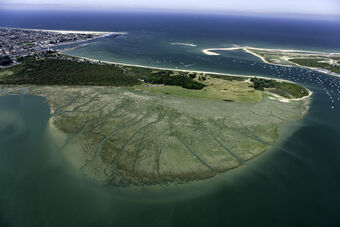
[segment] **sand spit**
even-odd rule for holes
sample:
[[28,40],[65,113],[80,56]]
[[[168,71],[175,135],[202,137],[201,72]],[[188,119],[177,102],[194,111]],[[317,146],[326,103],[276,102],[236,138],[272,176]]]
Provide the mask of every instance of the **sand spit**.
[[[250,54],[258,58],[263,62],[267,64],[282,66],[287,67],[297,66],[315,71],[316,71],[330,75],[340,77],[340,75],[336,73],[323,69],[316,68],[304,66],[292,62],[291,61],[292,65],[286,65],[278,63],[269,62],[266,58],[256,53],[256,51],[272,52],[280,54],[303,54],[303,56],[310,57],[316,57],[321,56],[323,57],[340,56],[340,53],[330,53],[314,51],[301,50],[283,49],[274,49],[258,48],[246,46],[242,47],[243,46],[233,46],[235,47],[225,48],[211,48],[202,50],[203,53],[207,55],[215,56],[219,56],[221,54],[214,52],[217,51],[230,51],[241,50]],[[282,56],[281,59],[287,61],[288,61],[294,57]],[[330,60],[330,63],[332,63],[332,60]]]
[[123,35],[124,34],[128,34],[125,32],[112,32],[94,31],[85,31],[67,30],[57,30],[39,29],[22,29],[25,30],[37,31],[44,32],[51,32],[63,34],[80,34],[103,35],[108,35],[113,33],[115,34],[119,34]]
[[197,47],[197,45],[196,44],[188,43],[175,42],[173,43],[169,43],[172,45],[177,45],[186,46],[193,47]]
[[247,46],[232,46],[234,47],[224,48],[213,48],[203,49],[202,52],[208,55],[221,55],[213,51],[225,51],[242,50],[246,51],[247,50],[249,51],[254,50],[271,52],[290,53],[298,53],[315,54],[326,55],[324,54],[333,55],[340,55],[340,53],[329,53],[314,51],[303,50],[285,49],[277,49],[263,48],[259,48]]
[[105,36],[113,34],[122,35],[128,34],[128,32],[116,32],[98,31],[88,31],[70,30],[60,30],[42,29],[37,29],[19,28],[10,28],[13,29],[17,29],[31,31],[44,32],[48,32],[64,34],[85,34],[99,36]]
[[137,64],[123,63],[111,61],[100,60],[86,57],[82,57],[68,54],[65,54],[63,50],[59,53],[72,57],[78,57],[76,58],[87,60],[94,63],[100,63],[98,62],[109,64],[119,65],[123,66],[127,66],[145,68],[159,70],[169,70],[181,72],[189,72],[205,74],[217,75],[221,75],[235,77],[246,77],[244,78],[254,77],[266,79],[271,79],[279,81],[292,82],[288,80],[273,78],[267,77],[263,77],[256,75],[250,75],[232,74],[222,73],[206,71],[196,70],[189,70],[174,68],[159,67],[140,65]]

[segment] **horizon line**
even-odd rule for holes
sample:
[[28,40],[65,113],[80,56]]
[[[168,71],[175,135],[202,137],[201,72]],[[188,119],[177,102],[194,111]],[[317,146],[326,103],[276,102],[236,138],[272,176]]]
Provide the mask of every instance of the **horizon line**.
[[214,15],[221,15],[250,16],[273,17],[293,18],[328,19],[336,19],[340,20],[340,14],[333,14],[311,13],[282,12],[258,11],[225,10],[200,10],[198,9],[193,11],[188,9],[176,9],[154,8],[96,8],[92,9],[84,7],[83,8],[67,7],[62,7],[52,8],[52,6],[46,7],[28,7],[22,8],[14,7],[4,7],[0,5],[0,10],[19,11],[50,11],[59,12],[61,11],[84,12],[132,12],[165,13],[177,13]]

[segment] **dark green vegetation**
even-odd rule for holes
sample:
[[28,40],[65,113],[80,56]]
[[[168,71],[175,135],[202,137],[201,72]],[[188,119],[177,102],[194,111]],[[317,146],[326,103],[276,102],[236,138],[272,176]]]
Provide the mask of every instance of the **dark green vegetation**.
[[12,59],[8,56],[0,56],[0,66],[8,66],[12,64],[13,63]]
[[122,68],[112,65],[92,64],[88,62],[80,62],[54,58],[48,58],[37,60],[33,57],[27,57],[22,62],[22,64],[12,67],[11,69],[13,73],[11,76],[1,78],[0,82],[8,84],[23,84],[46,85],[90,85],[121,86],[131,86],[141,83],[136,76],[129,75],[125,75]]
[[248,77],[234,76],[228,76],[216,74],[208,74],[206,75],[212,77],[210,78],[224,79],[222,80],[233,81],[240,81],[240,82],[244,81],[248,79]]
[[301,59],[290,59],[290,61],[299,65],[304,66],[316,68],[319,68],[328,70],[332,72],[340,74],[340,66],[337,64],[333,64],[333,65],[326,62],[320,62],[326,60],[324,59],[319,59],[317,58],[313,59],[307,58],[303,58]]
[[254,77],[256,78],[251,78],[251,82],[253,82],[253,85],[252,85],[255,89],[260,90],[265,90],[265,88],[274,88],[275,86],[274,81],[272,80],[268,80],[260,78]]
[[267,89],[271,92],[287,98],[301,98],[308,95],[309,91],[300,85],[282,81],[271,80],[259,78],[255,77],[256,78],[251,78],[251,82],[253,82],[252,88],[253,87],[257,90],[263,90]]
[[191,89],[199,90],[206,86],[205,85],[194,80],[192,79],[195,78],[192,74],[188,75],[187,74],[181,75],[174,75],[172,76],[170,75],[171,71],[160,71],[162,72],[155,73],[146,78],[145,81],[147,83],[156,84],[160,84],[176,86],[180,86],[184,88]]
[[[215,86],[218,81],[212,81],[209,79],[217,79],[230,83],[234,81],[245,81],[247,77],[239,77],[209,74],[201,74],[168,70],[161,70],[130,66],[124,66],[109,64],[95,63],[74,57],[66,56],[55,53],[47,53],[38,57],[32,56],[19,59],[21,64],[0,71],[1,76],[0,81],[1,84],[12,84],[19,85],[23,84],[40,85],[68,85],[91,86],[131,86],[140,85],[144,82],[154,84],[162,84],[172,86],[179,86],[186,89],[195,90],[200,90]],[[256,78],[251,79],[256,90],[266,90],[288,98],[300,98],[310,94],[307,90],[301,86],[296,84]],[[225,88],[219,87],[224,91],[223,94],[227,95]],[[227,90],[232,89],[229,86]]]
[[[121,66],[109,64],[99,64],[81,60],[75,57],[66,56],[51,52],[43,54],[37,59],[33,56],[17,59],[22,64],[14,66],[10,69],[12,73],[6,77],[4,76],[1,78],[0,83],[5,84],[18,84],[49,85],[72,85],[105,86],[132,86],[142,84],[143,79],[146,83],[157,84],[163,84],[173,86],[180,86],[187,89],[193,89],[197,90],[202,89],[205,85],[195,80],[197,73],[190,73],[176,72],[169,70],[154,70],[146,68],[129,66]],[[201,75],[200,80],[206,80]]]
[[120,66],[109,64],[98,64],[78,59],[78,58],[59,55],[55,53],[46,54],[41,56],[39,60],[32,56],[20,59],[21,64],[15,66],[10,69],[13,73],[6,77],[1,78],[0,83],[7,84],[22,84],[45,85],[75,85],[110,86],[131,86],[141,84],[143,79],[146,83],[163,84],[175,86],[181,86],[188,89],[201,89],[206,86],[194,80],[196,76],[195,74],[184,73],[177,75],[171,70],[153,70],[146,68],[127,66]]

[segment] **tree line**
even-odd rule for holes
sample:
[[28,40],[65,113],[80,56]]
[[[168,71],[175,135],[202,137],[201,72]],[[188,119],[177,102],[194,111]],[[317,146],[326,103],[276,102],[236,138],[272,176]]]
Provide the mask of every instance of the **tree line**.
[[144,79],[145,83],[157,84],[161,84],[173,86],[180,86],[187,89],[192,89],[199,90],[205,87],[205,85],[194,80],[192,75],[174,75],[170,76],[169,70],[168,72],[164,73],[161,72],[152,74]]

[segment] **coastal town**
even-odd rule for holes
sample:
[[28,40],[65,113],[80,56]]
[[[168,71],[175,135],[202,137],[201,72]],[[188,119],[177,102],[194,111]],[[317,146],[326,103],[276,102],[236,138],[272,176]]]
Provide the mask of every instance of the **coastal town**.
[[18,58],[35,54],[39,55],[44,53],[48,51],[52,51],[59,50],[64,48],[68,45],[75,43],[80,43],[90,41],[94,39],[107,37],[111,37],[116,36],[116,33],[102,32],[92,32],[70,31],[57,31],[24,29],[14,28],[6,28],[2,27],[0,30],[0,67],[4,67],[14,65],[18,63]]

